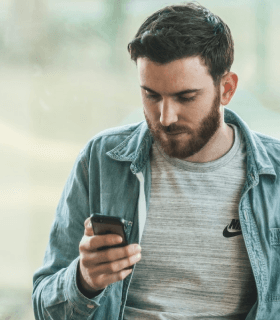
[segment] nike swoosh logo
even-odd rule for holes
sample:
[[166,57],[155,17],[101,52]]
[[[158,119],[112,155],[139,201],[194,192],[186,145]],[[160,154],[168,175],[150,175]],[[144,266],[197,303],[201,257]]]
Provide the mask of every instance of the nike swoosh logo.
[[226,226],[224,230],[223,231],[223,236],[227,238],[237,236],[242,234],[242,231],[238,230],[232,230],[228,228],[230,226]]

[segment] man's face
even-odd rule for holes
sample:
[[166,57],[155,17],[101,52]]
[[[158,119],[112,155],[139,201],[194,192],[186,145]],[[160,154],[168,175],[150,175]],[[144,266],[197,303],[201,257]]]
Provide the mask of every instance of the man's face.
[[207,68],[203,63],[199,57],[190,57],[171,62],[165,65],[159,65],[145,58],[138,58],[137,63],[138,68],[142,99],[145,117],[149,128],[155,139],[159,142],[165,153],[172,157],[181,159],[185,159],[195,154],[205,146],[220,126],[221,122],[220,99],[220,86],[215,87],[212,78],[208,73]]

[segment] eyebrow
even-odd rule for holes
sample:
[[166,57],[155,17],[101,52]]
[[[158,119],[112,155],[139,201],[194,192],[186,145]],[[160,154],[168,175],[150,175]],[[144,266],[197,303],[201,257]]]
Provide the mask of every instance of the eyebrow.
[[[174,96],[179,96],[185,94],[191,93],[198,92],[198,93],[203,92],[203,89],[187,89],[185,90],[171,94],[169,95]],[[140,85],[141,88],[150,92],[158,95],[158,93],[151,89],[145,86]]]

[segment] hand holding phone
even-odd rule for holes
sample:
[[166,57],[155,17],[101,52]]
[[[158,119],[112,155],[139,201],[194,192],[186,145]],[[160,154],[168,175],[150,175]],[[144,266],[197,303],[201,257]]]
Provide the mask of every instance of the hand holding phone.
[[77,277],[78,286],[81,292],[86,296],[90,298],[95,296],[110,284],[122,280],[130,274],[132,270],[127,268],[132,266],[141,259],[141,247],[137,244],[125,245],[126,239],[117,234],[104,234],[96,235],[94,234],[90,217],[85,220],[85,228],[84,235],[79,246],[80,258]]

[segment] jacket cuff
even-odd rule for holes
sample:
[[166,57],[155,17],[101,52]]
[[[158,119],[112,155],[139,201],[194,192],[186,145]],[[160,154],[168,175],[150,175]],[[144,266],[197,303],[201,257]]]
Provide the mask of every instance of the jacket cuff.
[[77,271],[79,259],[79,257],[77,257],[69,266],[65,274],[65,280],[67,284],[66,286],[66,290],[67,296],[70,302],[74,305],[75,309],[84,314],[88,315],[95,312],[96,310],[100,305],[100,299],[103,297],[105,289],[97,296],[91,299],[90,299],[86,297],[79,291],[76,280]]

